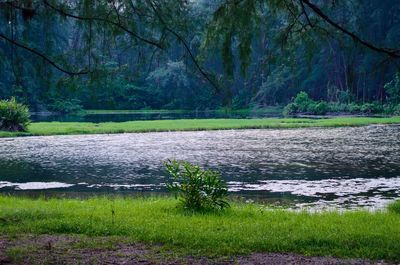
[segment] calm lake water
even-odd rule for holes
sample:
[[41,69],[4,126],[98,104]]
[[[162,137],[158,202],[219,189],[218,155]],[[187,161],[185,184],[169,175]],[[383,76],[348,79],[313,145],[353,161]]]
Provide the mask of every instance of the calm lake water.
[[255,111],[212,111],[214,110],[206,111],[164,111],[156,112],[158,111],[145,112],[147,111],[130,112],[112,113],[96,114],[74,115],[55,115],[31,114],[31,120],[39,122],[57,121],[62,122],[93,122],[97,123],[104,122],[121,122],[139,120],[149,120],[194,119],[223,118],[252,118],[275,117],[282,117],[282,109],[277,107],[273,108]]
[[182,159],[221,171],[224,178],[228,183],[231,194],[259,200],[268,200],[293,203],[298,207],[308,206],[322,208],[331,206],[348,208],[359,207],[380,208],[388,202],[400,197],[400,126],[383,125],[353,128],[320,129],[316,128],[279,130],[238,130],[191,132],[176,132],[98,135],[60,136],[9,138],[0,139],[0,192],[15,192],[102,193],[165,192],[164,183],[168,181],[163,169],[163,161],[170,159]]

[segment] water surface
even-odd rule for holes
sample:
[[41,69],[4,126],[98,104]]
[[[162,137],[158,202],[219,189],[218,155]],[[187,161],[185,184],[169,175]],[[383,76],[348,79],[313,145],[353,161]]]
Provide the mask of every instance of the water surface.
[[400,126],[388,125],[367,126],[369,127],[324,129],[318,128],[275,130],[238,130],[187,132],[139,133],[131,134],[59,136],[8,138],[0,139],[0,192],[43,191],[80,193],[87,192],[123,193],[138,192],[164,192],[167,179],[162,163],[168,159],[184,159],[208,168],[220,170],[224,179],[228,182],[231,194],[253,199],[286,201],[295,203],[299,207],[306,205],[320,208],[329,206],[350,208],[362,206],[372,208],[380,208],[388,202],[400,197]]
[[282,108],[276,107],[267,109],[234,111],[214,110],[202,111],[190,110],[168,111],[159,111],[155,110],[149,111],[130,111],[122,112],[124,111],[112,112],[114,111],[92,114],[70,114],[60,115],[48,113],[47,115],[43,113],[34,113],[31,115],[31,119],[36,122],[49,122],[53,121],[64,122],[93,122],[97,123],[104,122],[121,122],[141,120],[163,120],[186,119],[236,118],[234,119],[251,118],[282,117]]

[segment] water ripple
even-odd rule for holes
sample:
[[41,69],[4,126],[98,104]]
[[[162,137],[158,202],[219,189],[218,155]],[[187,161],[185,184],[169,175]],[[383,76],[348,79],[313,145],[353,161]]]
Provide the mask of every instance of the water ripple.
[[[280,130],[239,130],[188,132],[140,133],[134,134],[62,136],[33,137],[0,139],[0,191],[15,189],[34,189],[38,190],[53,187],[58,190],[73,191],[97,191],[105,189],[132,190],[147,190],[166,191],[163,183],[167,181],[162,162],[167,159],[184,159],[203,166],[221,171],[224,179],[230,183],[230,191],[247,195],[256,194],[260,197],[280,196],[306,200],[310,203],[326,205],[330,204],[343,205],[354,202],[354,205],[381,205],[375,199],[390,200],[399,197],[400,157],[400,126],[385,125],[351,128],[320,129],[316,128]],[[55,183],[69,185],[57,187]],[[37,183],[48,183],[41,186]]]

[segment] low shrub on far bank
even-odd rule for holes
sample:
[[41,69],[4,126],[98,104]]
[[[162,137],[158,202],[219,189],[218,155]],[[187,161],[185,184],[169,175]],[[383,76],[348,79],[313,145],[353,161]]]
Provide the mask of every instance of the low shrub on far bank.
[[361,105],[361,109],[360,110],[362,113],[371,114],[383,113],[384,109],[382,104],[376,103],[366,103]]
[[219,172],[211,170],[202,170],[199,166],[191,164],[185,161],[176,161],[174,160],[165,162],[164,164],[168,173],[172,176],[172,183],[168,184],[167,186],[170,191],[174,192],[176,196],[180,198],[185,208],[189,210],[196,210],[194,211],[202,210],[215,209],[220,210],[229,207],[229,203],[225,199],[228,193],[227,187],[224,181],[222,180]]
[[323,115],[330,113],[339,113],[362,114],[375,114],[400,115],[400,105],[395,105],[391,104],[385,105],[378,102],[373,102],[361,104],[353,103],[332,102],[320,101],[315,101],[309,97],[306,92],[300,92],[291,103],[288,104],[284,109],[283,115],[288,116],[298,114]]
[[387,114],[400,115],[400,104],[396,105],[390,104],[386,105],[384,105],[384,113]]
[[318,103],[314,106],[313,112],[318,115],[323,115],[327,113],[329,111],[329,107],[327,103],[323,101],[322,101]]
[[285,116],[292,115],[299,113],[305,113],[309,114],[322,115],[326,114],[329,110],[329,108],[328,104],[324,101],[322,101],[318,102],[311,99],[306,92],[300,92],[293,101],[293,102],[288,104],[284,109],[284,114]]
[[83,110],[82,106],[80,105],[80,101],[76,99],[71,99],[69,100],[58,100],[53,103],[50,108],[53,111],[66,114],[69,113],[75,113]]
[[26,131],[27,127],[30,122],[30,116],[28,106],[18,103],[14,97],[9,100],[0,100],[0,130],[9,131]]

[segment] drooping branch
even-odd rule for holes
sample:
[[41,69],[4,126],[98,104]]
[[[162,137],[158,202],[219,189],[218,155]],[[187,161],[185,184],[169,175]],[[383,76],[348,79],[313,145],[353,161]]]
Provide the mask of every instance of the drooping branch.
[[[68,12],[63,9],[52,4],[47,0],[43,0],[43,4],[47,7],[58,13],[63,16],[85,21],[97,21],[106,23],[116,27],[122,30],[130,35],[135,38],[143,42],[156,47],[159,49],[164,50],[163,45],[159,42],[141,36],[134,31],[123,25],[118,14],[118,22],[109,19],[105,17],[100,17],[92,16],[88,17],[74,14]],[[204,78],[217,90],[219,90],[219,88],[202,68],[195,57],[186,41],[183,37],[170,27],[166,23],[153,4],[149,1],[150,4],[155,14],[167,32],[169,32],[178,39],[178,41],[182,43],[196,67]],[[90,72],[88,71],[83,71],[75,73],[64,69],[58,65],[53,61],[46,56],[26,46],[11,40],[4,35],[1,36],[1,37],[13,44],[24,49],[33,53],[41,57],[55,67],[61,71],[65,73],[72,74],[82,74]]]
[[213,86],[216,91],[220,91],[220,89],[218,85],[214,82],[200,65],[190,48],[186,40],[177,32],[170,27],[168,25],[163,18],[161,14],[157,9],[157,7],[153,4],[151,0],[147,0],[147,1],[153,10],[158,19],[163,26],[167,32],[169,32],[174,36],[175,36],[178,41],[182,43],[184,47],[195,66],[204,78]]
[[307,22],[309,26],[313,27],[313,25],[311,21],[305,8],[304,4],[302,0],[300,0],[300,2],[302,10],[303,13],[306,18]]
[[301,3],[303,3],[309,7],[316,14],[325,21],[332,26],[345,34],[349,36],[355,41],[365,46],[374,51],[381,53],[383,53],[393,58],[400,58],[400,51],[386,48],[378,47],[371,43],[363,39],[357,35],[355,33],[351,32],[337,23],[335,22],[329,17],[318,7],[312,3],[308,0],[300,0]]
[[87,74],[90,72],[86,70],[77,71],[77,72],[69,70],[68,70],[59,65],[54,61],[47,56],[34,49],[29,47],[14,40],[8,37],[0,32],[0,38],[3,39],[13,45],[23,49],[40,57],[54,67],[60,71],[69,75],[82,75]]
[[17,4],[13,1],[9,1],[1,2],[0,0],[0,8],[1,8],[6,5],[12,8],[20,10],[22,13],[22,15],[25,20],[29,20],[30,19],[35,15],[36,11],[32,6],[31,3],[26,6],[22,6],[22,5],[17,3]]
[[116,22],[103,17],[88,17],[71,14],[62,9],[51,4],[46,0],[43,0],[43,3],[48,7],[62,15],[68,17],[73,18],[79,20],[94,21],[98,21],[106,23],[116,27],[122,30],[130,35],[135,38],[141,41],[150,45],[155,46],[160,49],[164,49],[162,45],[159,43],[155,41],[141,36],[137,33],[123,25],[120,21]]

